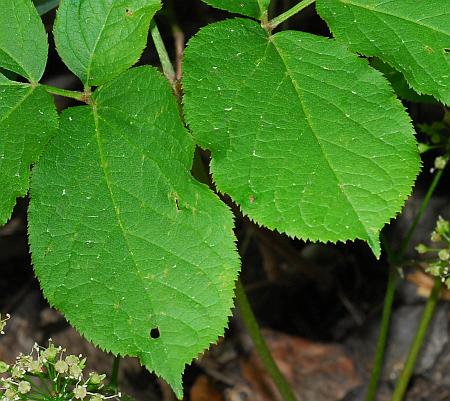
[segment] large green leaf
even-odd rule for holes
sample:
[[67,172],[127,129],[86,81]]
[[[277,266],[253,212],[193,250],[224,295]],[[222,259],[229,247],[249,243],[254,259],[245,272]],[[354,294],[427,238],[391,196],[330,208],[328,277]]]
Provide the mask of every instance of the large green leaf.
[[260,19],[265,15],[267,16],[267,13],[270,2],[270,0],[202,0],[206,3],[214,7],[247,16],[255,18]]
[[[204,185],[194,180],[190,174],[194,148],[193,142],[180,120],[176,102],[166,81],[157,71],[147,66],[129,71],[95,93],[92,105],[67,109],[61,116],[61,129],[34,170],[29,211],[29,231],[34,267],[44,292],[50,303],[60,309],[72,324],[92,342],[115,353],[138,356],[144,365],[168,381],[177,393],[181,395],[181,374],[185,365],[223,334],[232,303],[234,283],[239,269],[239,261],[234,242],[232,215],[226,206]],[[159,328],[160,338],[151,338],[150,331]]]
[[52,97],[46,93],[42,87],[34,87],[28,84],[21,84],[10,81],[0,74],[0,200],[0,225],[4,225],[9,218],[18,197],[23,196],[28,192],[30,169],[30,165],[36,162],[46,144],[56,129],[57,117]]
[[325,19],[336,38],[344,41],[349,45],[350,49],[368,56],[376,56],[391,65],[404,74],[406,79],[416,92],[432,95],[444,103],[450,104],[450,0],[429,0],[425,1],[409,0],[317,0],[317,9],[321,17]]
[[46,32],[41,20],[31,0],[0,0],[0,66],[17,73],[31,81],[37,83],[42,76],[47,62],[48,45]]
[[183,86],[186,117],[199,144],[212,152],[211,170],[218,189],[230,195],[250,218],[263,225],[303,239],[334,241],[359,238],[368,241],[374,252],[379,255],[378,233],[385,223],[399,211],[410,191],[419,169],[419,160],[414,134],[408,116],[381,74],[335,41],[301,32],[286,31],[270,36],[254,21],[235,19],[208,26],[190,41],[185,57]]
[[86,85],[98,86],[111,80],[131,66],[137,61],[146,45],[150,21],[161,5],[160,0],[62,0],[58,10],[54,31],[56,45],[58,52],[65,63],[82,81]]

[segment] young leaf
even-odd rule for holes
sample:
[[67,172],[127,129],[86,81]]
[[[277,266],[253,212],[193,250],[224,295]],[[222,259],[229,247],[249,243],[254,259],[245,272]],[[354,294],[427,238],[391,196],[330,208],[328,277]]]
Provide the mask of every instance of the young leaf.
[[46,144],[56,129],[57,123],[57,116],[52,97],[46,93],[42,87],[34,87],[28,84],[20,84],[9,80],[0,74],[0,204],[0,225],[5,224],[9,218],[17,198],[26,194],[29,186],[30,165],[36,162]]
[[185,365],[223,334],[232,303],[234,283],[239,269],[239,261],[234,242],[232,215],[225,205],[204,185],[194,180],[190,174],[194,145],[179,116],[176,101],[165,79],[154,68],[140,67],[124,73],[116,80],[95,92],[92,105],[67,109],[61,116],[61,131],[50,144],[33,174],[29,218],[29,233],[34,267],[44,292],[50,303],[62,311],[71,323],[92,342],[104,349],[123,355],[138,356],[145,366],[168,381],[181,397],[181,375]]
[[33,2],[39,14],[42,15],[57,7],[59,3],[59,0],[33,0]]
[[231,12],[255,18],[260,19],[265,15],[267,15],[267,11],[271,0],[202,0],[206,3],[214,7]]
[[317,0],[317,10],[321,17],[325,19],[336,38],[345,41],[353,51],[361,53],[367,56],[376,56],[403,73],[405,77],[414,90],[420,94],[429,94],[446,104],[450,104],[450,1],[434,0],[423,1],[409,0],[380,1],[376,0]]
[[8,70],[15,72],[20,75],[35,83],[39,81],[42,76],[46,66],[48,49],[47,37],[44,26],[31,0],[0,0],[0,66]]
[[134,64],[139,58],[146,45],[150,21],[161,5],[160,0],[63,0],[59,6],[54,31],[56,46],[59,54],[65,63],[82,81],[86,86],[96,86],[101,85],[111,80]]
[[191,40],[185,55],[183,88],[186,116],[198,143],[212,152],[211,170],[218,189],[230,195],[250,218],[261,224],[299,238],[324,241],[335,241],[359,238],[368,241],[377,256],[380,252],[378,234],[383,225],[400,210],[419,170],[419,160],[413,130],[407,115],[385,79],[362,60],[334,41],[301,32],[286,31],[270,36],[254,21],[237,19],[214,24],[205,28]]

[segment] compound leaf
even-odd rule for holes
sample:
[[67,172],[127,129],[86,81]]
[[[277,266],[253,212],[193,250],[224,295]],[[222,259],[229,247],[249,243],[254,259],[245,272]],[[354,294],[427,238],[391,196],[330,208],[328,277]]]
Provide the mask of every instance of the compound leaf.
[[48,141],[56,129],[57,123],[57,116],[52,97],[46,93],[42,87],[35,87],[28,84],[20,84],[9,80],[0,74],[0,204],[0,225],[5,224],[11,215],[17,197],[24,196],[28,191],[29,185],[30,165],[36,162]]
[[405,0],[317,0],[317,10],[321,17],[325,19],[336,38],[345,41],[351,50],[361,53],[367,56],[376,56],[392,66],[402,73],[414,90],[420,94],[428,94],[432,95],[445,104],[450,104],[450,1],[434,0],[423,1]]
[[410,191],[419,169],[419,160],[414,134],[409,118],[381,73],[369,67],[367,61],[359,58],[335,41],[301,32],[286,31],[270,36],[256,23],[250,20],[235,19],[208,26],[190,41],[185,57],[183,86],[186,117],[199,144],[212,152],[211,170],[218,189],[230,195],[250,218],[263,225],[303,239],[334,241],[359,238],[368,241],[377,256],[380,252],[378,234],[383,225],[399,211]]
[[61,116],[61,130],[50,144],[33,174],[29,215],[29,234],[34,266],[45,295],[87,339],[104,349],[123,355],[138,356],[143,364],[169,382],[178,395],[182,394],[181,375],[185,365],[223,334],[232,303],[234,283],[239,269],[239,259],[235,249],[232,213],[206,186],[194,180],[190,174],[194,145],[179,116],[176,101],[165,79],[151,67],[140,67],[126,72],[114,81],[95,92],[92,105],[67,109]]
[[206,3],[214,7],[231,12],[255,18],[260,19],[265,15],[267,15],[267,11],[271,0],[202,0]]
[[150,21],[161,5],[160,0],[63,0],[59,6],[54,29],[55,41],[58,52],[65,63],[82,81],[86,86],[97,86],[103,84],[111,80],[134,64],[139,58],[146,45]]
[[8,70],[15,72],[20,75],[35,83],[39,81],[44,72],[47,60],[48,48],[47,37],[44,26],[31,0],[0,0],[0,66]]

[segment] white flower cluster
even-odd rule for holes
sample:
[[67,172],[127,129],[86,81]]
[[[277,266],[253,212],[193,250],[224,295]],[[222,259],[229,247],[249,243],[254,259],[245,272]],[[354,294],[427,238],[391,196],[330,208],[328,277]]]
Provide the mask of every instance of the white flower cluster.
[[[73,401],[77,400],[100,401],[111,399],[119,399],[122,394],[105,395],[106,391],[104,384],[105,375],[91,372],[86,376],[84,373],[86,358],[74,355],[66,355],[66,350],[59,346],[57,348],[50,339],[48,347],[42,347],[35,343],[32,351],[29,355],[19,354],[15,363],[11,366],[2,361],[0,361],[0,386],[0,401]],[[0,314],[0,331],[2,335],[9,315],[3,319]]]
[[437,277],[441,277],[443,282],[445,282],[446,286],[450,289],[450,222],[440,217],[439,217],[435,228],[430,238],[434,246],[430,247],[423,244],[416,245],[416,250],[421,254],[436,254],[436,259],[429,263],[426,271],[431,274]]

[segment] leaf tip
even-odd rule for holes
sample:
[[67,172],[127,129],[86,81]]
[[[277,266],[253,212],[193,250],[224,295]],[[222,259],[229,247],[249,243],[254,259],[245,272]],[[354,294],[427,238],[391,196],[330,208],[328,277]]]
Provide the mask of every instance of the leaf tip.
[[372,234],[369,234],[369,236],[367,240],[367,242],[369,246],[377,260],[379,260],[381,255],[381,247],[379,235],[379,231],[378,230]]

